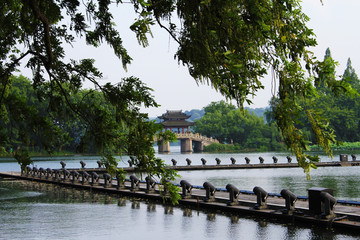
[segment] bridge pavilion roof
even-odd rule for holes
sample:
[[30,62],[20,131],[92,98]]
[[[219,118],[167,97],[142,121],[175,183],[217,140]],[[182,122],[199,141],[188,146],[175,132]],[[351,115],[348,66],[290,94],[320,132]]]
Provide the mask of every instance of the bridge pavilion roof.
[[182,110],[166,110],[168,111],[157,118],[162,119],[165,121],[168,120],[183,120],[187,119],[191,117],[191,115],[187,115],[186,113],[182,112]]
[[189,122],[185,120],[191,117],[191,116],[184,113],[180,110],[171,110],[173,111],[167,110],[167,112],[158,117],[160,119],[164,121],[160,122],[164,127],[175,127],[173,128],[184,127],[193,126],[194,124],[194,122]]

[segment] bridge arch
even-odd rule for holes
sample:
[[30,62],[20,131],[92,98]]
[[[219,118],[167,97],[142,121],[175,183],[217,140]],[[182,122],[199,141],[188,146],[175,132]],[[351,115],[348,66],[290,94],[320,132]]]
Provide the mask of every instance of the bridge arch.
[[[203,151],[203,147],[209,145],[213,143],[219,143],[219,141],[215,139],[206,137],[198,133],[175,133],[177,137],[178,140],[180,140],[181,152],[201,152]],[[158,152],[161,153],[166,153],[170,152],[170,146],[169,142],[165,143],[161,140],[161,139],[157,141],[158,143]]]

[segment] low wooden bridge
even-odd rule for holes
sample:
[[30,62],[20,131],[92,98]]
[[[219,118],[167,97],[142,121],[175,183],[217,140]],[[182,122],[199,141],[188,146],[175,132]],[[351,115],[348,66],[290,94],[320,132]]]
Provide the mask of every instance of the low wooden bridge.
[[[273,162],[271,163],[265,163],[265,160],[261,157],[259,157],[259,161],[257,163],[246,157],[243,163],[232,157],[227,160],[216,158],[211,160],[202,158],[200,159],[202,164],[200,165],[194,165],[191,159],[187,158],[185,159],[186,165],[180,165],[176,159],[171,159],[172,165],[165,168],[173,169],[179,171],[187,171],[210,170],[233,169],[249,169],[272,168],[296,168],[300,166],[297,162],[293,162],[292,158],[289,156],[286,157],[287,161],[286,163],[279,163],[277,157],[273,156],[272,158]],[[339,167],[360,166],[360,161],[356,160],[356,156],[352,156],[352,161],[348,161],[348,155],[344,154],[339,156],[339,161],[321,162],[314,163],[318,167]],[[134,165],[131,160],[128,160],[129,166],[122,168],[127,172],[135,172],[138,170],[132,166]],[[93,171],[101,171],[100,168],[104,172],[106,171],[103,167],[102,163],[98,160],[98,168],[90,169]]]
[[[173,183],[181,188],[180,193],[182,197],[178,204],[198,209],[203,208],[212,211],[230,212],[236,219],[240,216],[259,216],[271,219],[276,219],[286,222],[301,222],[313,225],[319,225],[326,228],[353,229],[360,230],[360,202],[336,200],[332,195],[333,193],[332,189],[322,188],[312,188],[308,189],[308,196],[298,196],[285,189],[278,193],[270,193],[256,185],[252,191],[239,190],[233,184],[228,184],[223,188],[213,186],[210,182],[206,182],[201,186],[195,186],[185,180],[181,180],[179,184]],[[102,173],[102,169],[92,169],[82,168],[77,170],[65,168],[65,163],[61,169],[28,168],[26,173],[15,172],[7,173],[0,173],[0,178],[12,180],[16,179],[37,182],[41,182],[45,184],[52,184],[112,194],[116,194],[120,196],[128,196],[158,201],[169,200],[167,193],[166,187],[150,177],[146,177],[145,181],[141,181],[134,175],[130,175],[129,179],[124,180],[113,178],[107,173]]]
[[[251,169],[274,168],[297,168],[299,167],[298,163],[272,163],[260,164],[262,163],[254,164],[222,164],[192,165],[190,159],[187,159],[187,165],[177,165],[176,159],[173,159],[174,164],[171,166],[167,166],[166,168],[175,170],[180,171],[191,171],[210,170],[214,170],[237,169]],[[332,162],[321,162],[314,164],[318,167],[343,167],[356,166],[360,166],[360,161],[343,162],[339,161]],[[95,171],[99,173],[104,173],[107,171],[101,164],[99,168],[87,168],[88,171]],[[138,172],[136,168],[132,166],[132,163],[129,163],[130,167],[124,167],[123,170],[129,173]],[[70,169],[73,170],[82,170],[80,169]]]
[[[245,162],[240,163],[235,159],[231,157],[229,160],[223,160],[216,158],[212,161],[201,158],[202,165],[194,165],[191,159],[187,158],[185,159],[186,165],[179,165],[177,160],[173,159],[171,160],[172,164],[171,166],[166,166],[166,168],[175,170],[180,171],[192,171],[215,170],[238,169],[251,169],[274,168],[298,168],[299,166],[297,162],[293,162],[291,157],[287,156],[287,163],[279,163],[277,157],[272,157],[273,163],[264,163],[265,160],[261,157],[259,157],[259,163],[252,163],[248,157],[245,157]],[[343,167],[360,166],[360,161],[353,157],[353,161],[348,161],[347,155],[339,155],[339,161],[323,162],[314,163],[318,167]],[[70,171],[77,171],[81,172],[85,170],[88,172],[95,172],[99,174],[103,174],[107,172],[107,171],[102,162],[97,160],[98,167],[92,168],[85,168],[86,163],[80,160],[80,168],[75,168],[67,169]],[[134,168],[131,160],[128,160],[129,166],[121,168],[128,173],[140,172],[135,166]],[[61,161],[62,169],[64,169],[67,164]]]
[[[180,171],[184,170],[188,171],[195,170],[209,170],[232,169],[243,169],[266,168],[294,168],[299,167],[298,162],[292,162],[292,159],[289,157],[287,157],[288,161],[287,163],[278,163],[277,157],[273,157],[273,163],[264,163],[264,159],[260,157],[260,161],[257,163],[251,163],[250,159],[246,157],[245,159],[245,163],[236,163],[236,159],[230,157],[230,161],[224,163],[221,159],[217,158],[216,157],[214,162],[209,164],[207,159],[201,158],[202,165],[192,165],[191,159],[187,158],[186,161],[186,165],[180,165],[182,166],[176,165],[179,163],[174,159],[171,160],[173,165],[168,167],[168,168]],[[342,159],[340,155],[340,161],[322,162],[314,163],[318,167],[332,167],[353,166],[360,166],[360,161],[357,160],[349,161]],[[132,171],[132,168],[124,168],[128,171]]]

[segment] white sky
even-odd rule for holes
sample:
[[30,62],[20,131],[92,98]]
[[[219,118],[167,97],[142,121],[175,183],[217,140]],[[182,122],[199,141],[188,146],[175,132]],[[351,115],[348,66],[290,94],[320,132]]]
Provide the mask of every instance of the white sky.
[[[96,66],[103,72],[104,78],[100,80],[101,85],[107,82],[117,83],[122,77],[135,76],[139,78],[154,90],[153,95],[161,107],[142,110],[148,112],[150,117],[159,116],[167,110],[182,110],[201,109],[213,101],[219,101],[225,98],[209,86],[205,85],[198,86],[190,76],[186,67],[180,66],[173,57],[178,45],[172,40],[164,30],[154,27],[153,32],[154,37],[150,39],[150,46],[146,48],[139,46],[134,33],[128,29],[134,19],[131,3],[129,5],[118,7],[114,20],[118,27],[126,48],[133,59],[132,64],[128,66],[128,71],[124,72],[120,60],[116,58],[109,47],[103,46],[96,49],[85,47],[83,41],[78,42],[73,48],[69,48],[67,54],[71,59],[92,58],[96,59]],[[357,71],[360,67],[360,46],[359,39],[360,31],[357,24],[360,24],[359,12],[360,6],[360,0],[323,0],[324,5],[318,0],[303,0],[302,4],[304,13],[310,17],[309,27],[313,29],[317,37],[318,47],[312,49],[317,57],[322,60],[326,50],[329,46],[333,57],[340,64],[337,70],[338,75],[342,74],[346,66],[347,58],[351,58],[353,66]],[[265,90],[259,92],[253,100],[254,104],[249,107],[266,107],[271,96],[271,88],[270,77],[263,79]],[[86,88],[92,85],[85,85]]]

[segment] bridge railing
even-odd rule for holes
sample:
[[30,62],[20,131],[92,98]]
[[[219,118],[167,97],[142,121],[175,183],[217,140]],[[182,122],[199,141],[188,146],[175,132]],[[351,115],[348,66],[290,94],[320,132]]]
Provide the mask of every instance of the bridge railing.
[[[203,136],[199,133],[175,133],[178,139],[188,138],[199,141],[202,141],[214,143],[219,143],[219,141],[218,140],[211,137],[210,138],[205,136]],[[159,140],[156,136],[154,139],[155,142]]]
[[199,133],[176,133],[177,137],[180,138],[189,138],[201,140],[211,142],[217,143],[219,142],[218,140],[211,137],[210,138],[205,136],[203,136]]

